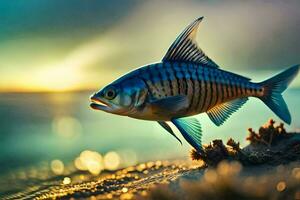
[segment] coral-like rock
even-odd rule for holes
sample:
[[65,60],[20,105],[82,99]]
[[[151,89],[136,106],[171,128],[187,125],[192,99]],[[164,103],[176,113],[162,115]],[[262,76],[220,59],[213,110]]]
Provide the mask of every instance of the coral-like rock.
[[251,143],[249,145],[241,149],[240,144],[236,142],[231,138],[227,141],[226,146],[223,144],[222,140],[214,140],[210,145],[203,147],[203,152],[199,153],[194,150],[192,151],[191,156],[193,160],[203,160],[206,164],[211,166],[215,166],[223,160],[228,160],[230,161],[235,160],[240,162],[244,165],[263,164],[268,164],[275,165],[287,163],[296,160],[300,160],[300,133],[287,133],[284,127],[283,123],[276,125],[274,120],[270,119],[268,123],[259,128],[258,134],[251,128],[248,129],[249,134],[246,139]]

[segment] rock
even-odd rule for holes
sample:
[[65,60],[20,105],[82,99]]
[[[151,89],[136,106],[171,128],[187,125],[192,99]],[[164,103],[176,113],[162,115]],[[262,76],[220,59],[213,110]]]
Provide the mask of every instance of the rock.
[[231,137],[227,142],[225,146],[221,140],[215,140],[210,144],[208,146],[204,146],[203,152],[199,153],[192,149],[191,158],[194,160],[203,160],[207,165],[211,166],[215,166],[223,160],[238,161],[246,166],[251,165],[264,164],[277,165],[292,162],[290,161],[300,160],[300,133],[287,133],[284,127],[283,122],[276,126],[275,121],[271,119],[268,123],[259,128],[258,134],[251,128],[248,129],[249,133],[248,137],[246,138],[250,143],[249,145],[241,149],[239,143],[236,143]]

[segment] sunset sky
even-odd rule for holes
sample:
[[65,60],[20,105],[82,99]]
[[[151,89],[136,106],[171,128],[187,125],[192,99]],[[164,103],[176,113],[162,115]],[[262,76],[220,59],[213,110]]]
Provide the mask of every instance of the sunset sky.
[[[18,1],[2,0],[0,4],[0,91],[61,91],[99,88],[132,69],[145,64],[158,61],[162,58],[169,46],[186,25],[199,16],[205,16],[199,30],[198,39],[199,45],[206,53],[210,57],[224,69],[251,77],[256,81],[260,81],[290,66],[300,63],[300,1],[295,0],[237,1],[202,1],[198,0],[176,1],[161,1],[117,0],[113,1],[95,0],[34,0]],[[298,77],[293,83],[293,87],[300,87],[300,81]]]

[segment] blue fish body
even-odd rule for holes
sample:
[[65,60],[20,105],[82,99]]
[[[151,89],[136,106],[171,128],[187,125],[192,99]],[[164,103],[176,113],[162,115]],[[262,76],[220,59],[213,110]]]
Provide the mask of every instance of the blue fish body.
[[[177,118],[190,116],[205,112],[206,112],[217,105],[239,98],[243,98],[251,96],[257,96],[262,95],[262,86],[256,83],[250,82],[248,78],[243,77],[217,68],[209,68],[197,64],[185,62],[161,62],[148,65],[135,70],[129,73],[112,83],[113,84],[118,84],[126,80],[139,79],[144,83],[143,85],[148,94],[147,99],[140,109],[149,109],[151,108],[146,106],[151,106],[152,112],[144,112],[139,115],[133,115],[130,117],[148,120],[160,120],[169,121],[175,117]],[[163,100],[166,99],[180,96],[187,100],[177,105],[174,113],[172,109],[168,108],[167,110],[163,108],[164,106],[169,107],[162,102],[171,103]],[[154,100],[158,102],[162,105],[152,105]],[[187,101],[187,105],[183,103]]]
[[90,97],[92,102],[91,107],[98,110],[139,119],[156,121],[179,141],[181,142],[167,123],[169,120],[176,126],[186,140],[198,151],[202,151],[201,138],[202,132],[200,124],[195,118],[186,118],[203,112],[207,113],[209,117],[215,125],[219,126],[225,122],[233,112],[237,111],[242,105],[246,103],[249,97],[255,97],[260,99],[279,117],[287,123],[291,123],[291,117],[287,107],[281,94],[295,77],[299,71],[299,65],[294,66],[279,74],[265,81],[258,83],[251,82],[249,78],[220,69],[218,65],[205,55],[201,49],[197,46],[195,39],[197,28],[203,18],[198,18],[188,26],[184,30],[172,44],[161,62],[151,64],[144,66],[132,71],[116,80]]

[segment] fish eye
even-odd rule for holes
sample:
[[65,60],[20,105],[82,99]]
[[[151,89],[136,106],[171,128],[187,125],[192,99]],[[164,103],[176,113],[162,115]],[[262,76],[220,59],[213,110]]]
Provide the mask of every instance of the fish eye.
[[115,90],[111,88],[112,89],[108,89],[105,93],[105,98],[109,100],[111,100],[115,98],[116,96],[116,91]]

